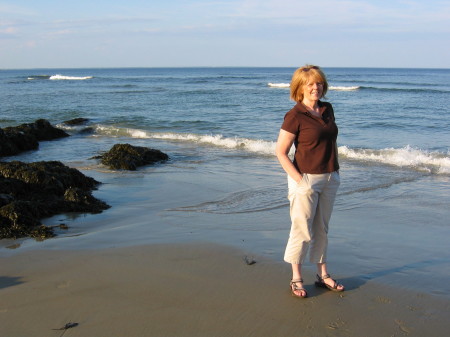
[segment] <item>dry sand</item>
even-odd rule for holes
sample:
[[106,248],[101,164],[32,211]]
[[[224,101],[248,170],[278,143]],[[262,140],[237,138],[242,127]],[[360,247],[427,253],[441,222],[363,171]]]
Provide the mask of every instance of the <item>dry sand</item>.
[[[250,265],[244,262],[245,252],[232,248],[202,243],[198,244],[160,244],[134,247],[84,251],[57,251],[45,250],[28,251],[9,257],[0,257],[0,337],[81,336],[85,337],[154,336],[349,336],[446,336],[450,326],[448,319],[450,303],[437,297],[390,288],[373,283],[350,278],[340,280],[348,286],[345,293],[335,293],[313,287],[314,274],[304,275],[310,298],[298,299],[291,296],[289,290],[289,265],[253,256],[257,263]],[[68,322],[79,323],[75,327],[65,330],[52,330],[63,327]]]

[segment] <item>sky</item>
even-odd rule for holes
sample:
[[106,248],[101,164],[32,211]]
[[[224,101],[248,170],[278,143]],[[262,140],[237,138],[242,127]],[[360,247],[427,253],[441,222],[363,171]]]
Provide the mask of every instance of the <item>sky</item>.
[[307,64],[314,64],[326,67],[391,67],[414,68],[450,68],[450,1],[446,0],[151,0],[79,0],[75,1],[47,0],[0,0],[0,69],[39,68],[148,67],[295,67]]

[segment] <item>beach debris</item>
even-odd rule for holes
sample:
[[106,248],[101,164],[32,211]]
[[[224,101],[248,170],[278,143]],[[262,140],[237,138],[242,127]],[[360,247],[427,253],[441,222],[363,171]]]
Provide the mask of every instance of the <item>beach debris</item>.
[[67,212],[78,212],[99,213],[111,206],[93,197],[91,193],[100,183],[94,179],[86,176],[76,169],[68,167],[57,161],[46,161],[27,163],[16,161],[0,162],[0,189],[2,193],[0,199],[0,239],[6,238],[33,237],[37,239],[43,239],[54,236],[53,228],[43,225],[40,219]]
[[50,226],[48,227],[54,228],[52,229],[56,228],[64,230],[68,230],[69,228],[70,227],[65,224],[63,222],[62,224]]
[[246,256],[244,257],[244,261],[247,265],[251,265],[256,264],[256,261],[252,258],[254,257],[250,257]]
[[51,330],[66,330],[72,328],[73,328],[79,325],[79,323],[69,322],[70,323],[66,323],[63,327],[54,329]]
[[112,169],[127,170],[136,170],[140,166],[151,164],[158,162],[166,161],[170,158],[168,155],[158,150],[145,147],[135,146],[128,144],[115,144],[109,151],[95,158],[100,158],[102,164],[107,166]]
[[13,244],[5,247],[8,249],[16,249],[22,246],[21,245],[20,243],[17,243]]
[[39,148],[39,141],[46,141],[70,136],[66,132],[60,129],[53,127],[50,122],[44,119],[39,119],[32,123],[27,123],[12,127],[0,128],[0,157],[16,155],[24,151],[35,150]]

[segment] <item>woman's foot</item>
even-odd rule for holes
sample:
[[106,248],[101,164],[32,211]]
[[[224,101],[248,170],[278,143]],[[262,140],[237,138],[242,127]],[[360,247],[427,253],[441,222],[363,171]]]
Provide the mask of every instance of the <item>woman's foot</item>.
[[316,286],[324,288],[327,288],[332,291],[339,292],[344,291],[345,287],[337,281],[331,278],[332,277],[328,274],[321,276],[317,275],[317,280],[315,283]]
[[290,282],[291,294],[296,297],[301,298],[305,298],[307,297],[307,293],[305,289],[303,287],[303,279],[299,279],[297,280],[293,280]]

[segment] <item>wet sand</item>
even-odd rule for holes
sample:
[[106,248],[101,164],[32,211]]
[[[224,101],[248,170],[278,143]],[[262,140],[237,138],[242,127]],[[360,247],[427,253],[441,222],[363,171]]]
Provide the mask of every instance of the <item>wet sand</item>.
[[[185,244],[156,244],[140,246],[79,251],[49,250],[27,251],[7,257],[0,257],[0,335],[9,337],[58,336],[225,336],[377,336],[443,336],[448,334],[450,303],[435,296],[393,288],[372,281],[349,277],[340,280],[348,287],[344,293],[335,293],[314,287],[314,274],[306,270],[305,284],[310,296],[306,300],[291,297],[288,287],[290,266],[261,256],[251,256],[257,263],[249,265],[243,261],[248,252],[234,248],[208,243],[189,243]],[[79,324],[68,330],[55,330],[70,322]]]

